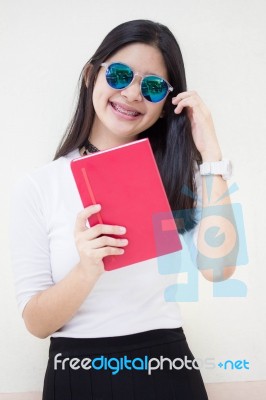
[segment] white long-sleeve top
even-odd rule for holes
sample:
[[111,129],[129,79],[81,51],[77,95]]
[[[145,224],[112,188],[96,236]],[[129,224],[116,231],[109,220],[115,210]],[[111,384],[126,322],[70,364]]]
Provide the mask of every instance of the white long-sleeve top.
[[[83,208],[70,167],[70,161],[80,156],[78,148],[67,155],[49,163],[21,179],[14,187],[11,208],[11,250],[17,300],[19,309],[21,313],[28,302],[35,294],[48,288],[63,279],[79,261],[79,256],[74,240],[74,227],[77,215]],[[169,286],[177,284],[177,273],[161,274],[159,264],[165,260],[155,258],[146,261],[103,273],[73,318],[60,329],[51,336],[56,337],[69,337],[76,338],[117,336],[130,334],[160,328],[175,328],[182,326],[182,320],[178,303],[165,298],[165,291]],[[197,229],[188,234],[196,236]],[[179,261],[183,250],[176,256]],[[186,245],[182,237],[182,245]]]

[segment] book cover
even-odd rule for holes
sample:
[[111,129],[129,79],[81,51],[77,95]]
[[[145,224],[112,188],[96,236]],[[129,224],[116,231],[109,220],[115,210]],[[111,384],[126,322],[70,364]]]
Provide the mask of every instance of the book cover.
[[71,169],[84,207],[94,204],[101,204],[101,211],[89,218],[90,227],[100,223],[125,226],[127,230],[126,235],[120,236],[128,239],[128,244],[125,248],[125,253],[118,256],[108,256],[103,259],[105,270],[109,271],[180,250],[182,247],[176,226],[159,172],[150,144],[148,139],[142,139],[114,148],[94,153],[71,161]]

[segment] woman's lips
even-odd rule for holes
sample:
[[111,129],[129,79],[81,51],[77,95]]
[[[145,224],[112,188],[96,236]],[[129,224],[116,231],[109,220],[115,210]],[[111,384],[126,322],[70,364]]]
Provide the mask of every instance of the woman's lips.
[[134,119],[141,115],[141,113],[131,108],[124,107],[124,106],[119,103],[111,102],[110,103],[112,107],[116,113],[121,115],[125,117],[129,117],[126,119]]

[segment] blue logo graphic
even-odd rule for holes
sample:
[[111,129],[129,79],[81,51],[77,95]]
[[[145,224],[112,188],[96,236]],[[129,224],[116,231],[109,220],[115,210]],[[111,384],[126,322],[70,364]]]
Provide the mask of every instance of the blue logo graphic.
[[245,360],[238,360],[234,361],[229,359],[224,362],[225,363],[219,362],[218,366],[223,369],[226,370],[238,370],[245,369],[249,370],[250,369],[249,364],[250,364],[249,361]]
[[207,242],[209,246],[218,247],[220,247],[225,241],[225,234],[223,233],[219,234],[219,232],[220,228],[217,226],[215,226],[210,228],[205,232],[205,238],[206,244]]
[[[158,257],[158,270],[160,274],[184,274],[188,280],[184,283],[177,283],[166,288],[164,294],[165,301],[170,302],[193,302],[198,301],[199,297],[198,288],[198,270],[211,270],[215,279],[221,277],[221,270],[227,267],[236,266],[242,266],[248,264],[248,258],[243,217],[241,204],[237,203],[222,205],[216,203],[239,189],[235,182],[228,190],[213,203],[207,207],[197,207],[195,211],[195,217],[197,221],[201,221],[201,229],[204,233],[204,239],[198,246],[194,240],[194,229],[198,229],[198,225],[190,232],[180,235],[181,242],[183,247],[181,251],[172,253]],[[213,282],[213,297],[246,297],[247,293],[247,288],[245,283],[237,279],[230,278],[226,280],[222,280],[218,282]],[[163,222],[165,215],[157,213],[154,217],[154,227],[156,244],[159,249],[164,232],[158,232],[158,217]],[[184,222],[186,214],[189,210],[180,210],[173,212],[174,218]],[[210,175],[206,181],[209,202],[210,201],[213,181],[213,177]],[[183,187],[182,191],[185,195],[195,198],[187,187]],[[227,238],[227,232],[231,233]],[[197,204],[200,204],[199,199]]]

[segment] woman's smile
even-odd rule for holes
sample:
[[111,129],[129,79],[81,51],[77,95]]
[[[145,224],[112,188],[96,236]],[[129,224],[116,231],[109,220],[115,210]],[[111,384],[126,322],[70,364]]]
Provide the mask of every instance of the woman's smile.
[[134,108],[127,105],[123,103],[110,101],[109,103],[111,106],[115,114],[118,115],[119,118],[122,118],[128,120],[135,120],[141,116],[142,115],[144,115]]

